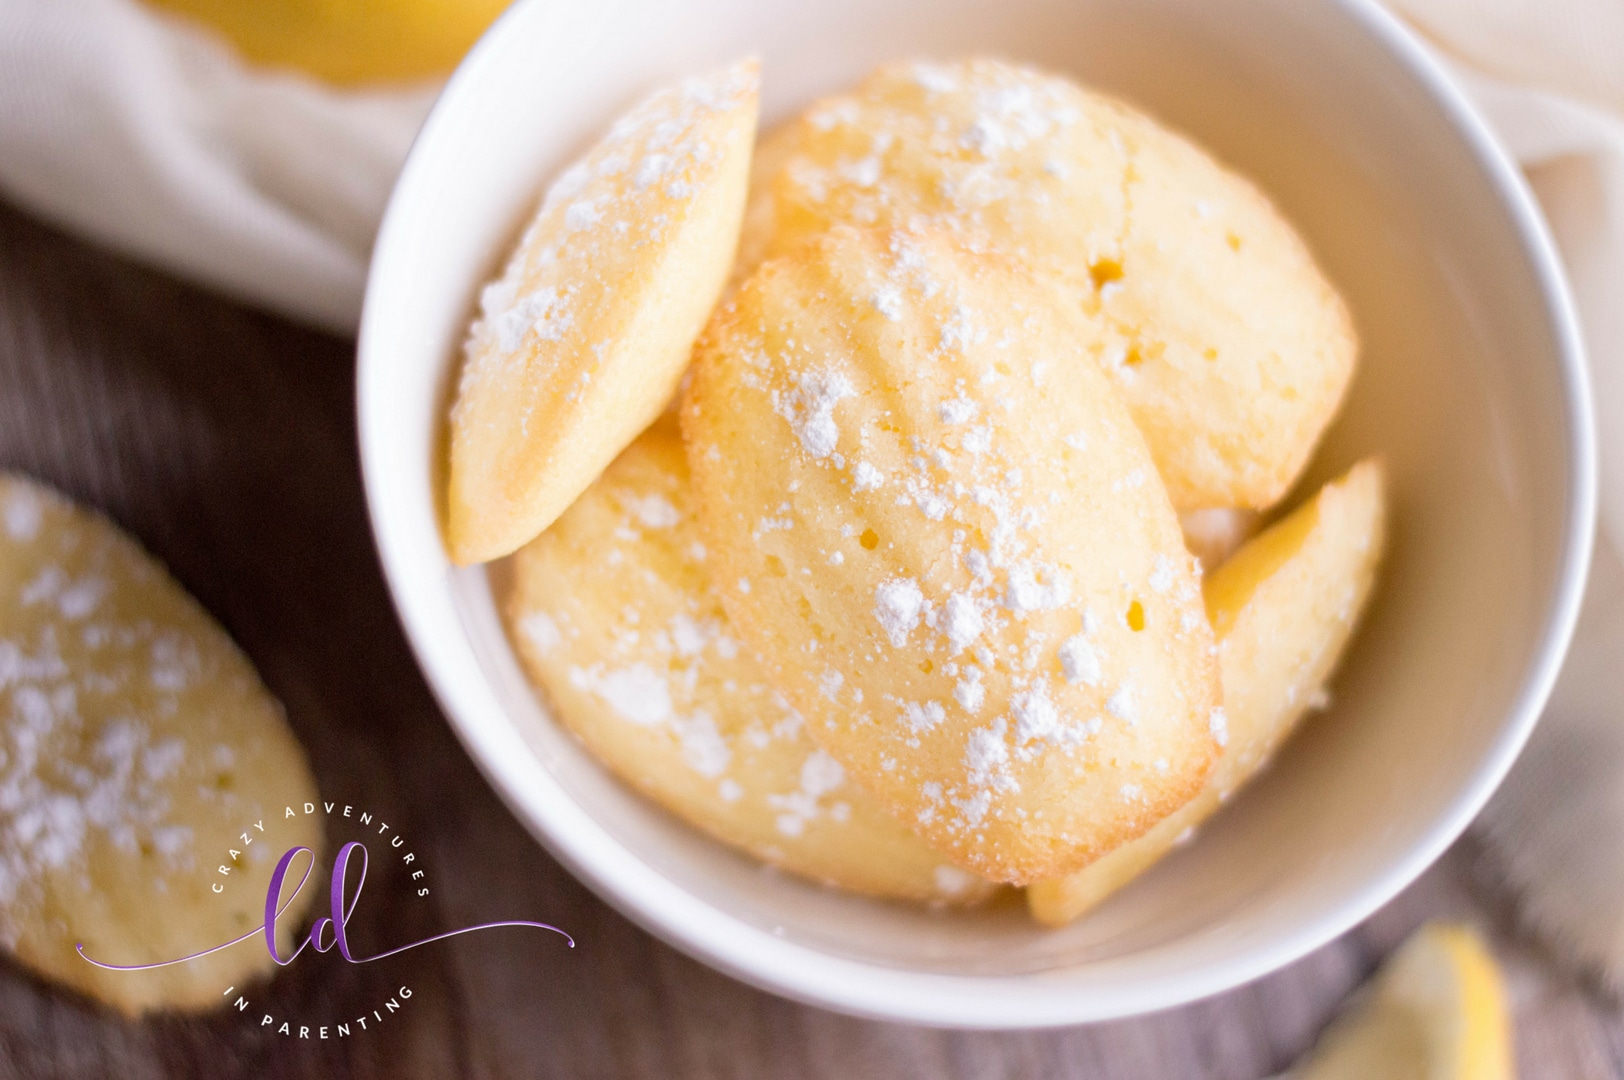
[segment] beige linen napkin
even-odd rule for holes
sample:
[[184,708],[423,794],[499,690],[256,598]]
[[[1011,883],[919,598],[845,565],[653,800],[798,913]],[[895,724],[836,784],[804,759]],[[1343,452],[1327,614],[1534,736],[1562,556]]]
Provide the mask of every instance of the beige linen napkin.
[[[339,91],[295,76],[251,69],[204,35],[128,0],[0,0],[0,192],[50,219],[196,280],[301,319],[346,332],[357,324],[368,251],[391,184],[436,89],[394,92]],[[1601,533],[1594,576],[1574,650],[1543,724],[1479,827],[1535,931],[1624,990],[1624,723],[1624,532],[1624,4],[1616,0],[1393,0],[1393,6],[1439,52],[1530,176],[1568,267],[1589,341],[1601,446]]]
[[219,42],[181,21],[158,15],[133,0],[0,0],[0,193],[49,219],[184,276],[296,318],[350,334],[357,326],[371,242],[395,177],[438,86],[392,91],[338,91],[297,75],[250,69]]
[[1516,894],[1525,923],[1566,956],[1604,978],[1615,991],[1624,991],[1624,209],[1624,5],[1614,0],[1394,0],[1392,5],[1440,52],[1526,173],[1546,213],[1574,289],[1590,353],[1600,456],[1600,525],[1593,572],[1574,646],[1544,718],[1515,768],[1478,823],[1479,834]]

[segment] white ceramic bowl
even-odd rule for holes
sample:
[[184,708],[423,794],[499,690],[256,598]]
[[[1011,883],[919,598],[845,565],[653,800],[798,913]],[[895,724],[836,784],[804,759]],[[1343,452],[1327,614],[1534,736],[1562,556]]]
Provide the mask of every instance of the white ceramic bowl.
[[[972,1027],[1036,1027],[1123,1016],[1181,1003],[1266,974],[1346,930],[1404,887],[1460,833],[1509,767],[1543,704],[1573,624],[1593,522],[1593,454],[1580,344],[1554,253],[1523,183],[1437,68],[1394,20],[1363,0],[735,0],[528,0],[503,17],[454,76],[415,146],[395,192],[375,250],[360,343],[359,420],[366,489],[384,568],[418,659],[467,748],[520,819],[583,881],[648,930],[727,973],[785,995],[863,1015]],[[1060,931],[1038,929],[1017,909],[946,916],[839,895],[765,870],[696,834],[618,784],[551,720],[528,688],[498,623],[485,570],[450,567],[435,523],[446,394],[474,299],[548,179],[644,90],[751,52],[763,57],[767,122],[895,57],[996,53],[1045,65],[1132,100],[1192,135],[1263,185],[1304,232],[1354,310],[1365,347],[1360,371],[1311,481],[1376,450],[1387,458],[1394,483],[1394,540],[1375,606],[1335,687],[1335,706],[1292,741],[1275,768],[1186,847],[1087,919]]]

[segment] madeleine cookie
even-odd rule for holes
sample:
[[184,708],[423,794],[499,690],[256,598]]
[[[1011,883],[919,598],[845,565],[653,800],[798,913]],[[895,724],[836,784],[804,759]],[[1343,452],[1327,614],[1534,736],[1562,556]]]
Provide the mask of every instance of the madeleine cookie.
[[1070,875],[1034,884],[1028,890],[1029,907],[1040,922],[1059,926],[1083,914],[1153,864],[1219,807],[1223,800],[1255,774],[1308,710],[1324,700],[1324,690],[1370,593],[1384,543],[1385,497],[1380,464],[1369,460],[1323,488],[1316,497],[1243,546],[1205,582],[1206,611],[1217,633],[1225,701],[1219,760],[1202,793],[1143,836]]
[[[278,705],[224,631],[152,558],[112,523],[23,478],[0,474],[0,861],[0,941],[27,967],[126,1012],[214,1007],[224,990],[275,968],[259,935],[207,957],[148,971],[112,971],[94,965],[75,951],[107,964],[134,965],[180,958],[236,938],[262,924],[267,883],[281,853],[297,844],[321,851],[317,817],[284,818],[284,807],[317,801],[314,779]],[[280,925],[286,938],[302,912],[321,890],[319,879],[308,883]]]
[[1090,329],[1053,279],[1030,275],[1004,256],[970,251],[948,237],[835,228],[788,255],[767,261],[713,320],[700,347],[681,415],[715,581],[734,624],[808,722],[813,738],[933,845],[985,878],[1019,883],[1072,870],[1146,830],[1199,791],[1215,749],[1208,721],[1219,696],[1211,633],[1175,517],[1139,433],[1099,369],[1083,360]]
[[1143,434],[1176,507],[1268,507],[1287,491],[1337,407],[1352,371],[1357,345],[1348,313],[1299,238],[1258,191],[1191,143],[1120,103],[1027,67],[981,59],[942,64],[900,64],[881,68],[853,92],[816,103],[794,126],[796,145],[779,168],[771,200],[777,222],[769,254],[786,251],[834,224],[951,229],[974,246],[988,247],[1063,275],[1098,326],[1087,350],[1113,380]]
[[500,278],[483,291],[451,415],[447,542],[453,561],[466,564],[508,555],[547,527],[668,403],[689,360],[690,349],[728,277],[739,237],[758,105],[758,65],[752,60],[657,93],[619,120],[606,137],[554,183]]
[[617,774],[687,822],[763,861],[811,879],[876,896],[961,903],[984,899],[994,887],[946,862],[848,778],[839,763],[809,740],[800,716],[768,682],[760,665],[733,632],[709,581],[709,557],[691,513],[688,472],[675,422],[662,421],[631,445],[550,529],[515,554],[513,592],[505,607],[510,633],[532,677],[554,704],[557,717]]
[[1107,331],[1098,357],[1128,403],[1155,456],[1171,498],[1181,508],[1228,505],[1264,510],[1288,493],[1339,406],[1353,372],[1359,346],[1350,315],[1302,240],[1262,193],[1189,141],[1126,107],[1119,106],[1121,135],[1133,154],[1128,183],[1130,210],[1117,263],[1090,267]]

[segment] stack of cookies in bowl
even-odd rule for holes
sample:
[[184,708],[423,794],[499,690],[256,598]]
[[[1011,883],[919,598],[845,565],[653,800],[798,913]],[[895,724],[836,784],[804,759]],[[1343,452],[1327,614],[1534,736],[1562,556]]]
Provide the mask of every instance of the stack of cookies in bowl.
[[451,411],[444,533],[456,562],[512,559],[507,628],[532,680],[560,720],[616,775],[695,827],[785,871],[871,896],[940,905],[973,905],[1016,885],[1043,924],[1074,920],[1192,834],[1318,703],[1372,588],[1385,530],[1382,470],[1371,460],[1291,504],[1288,498],[1353,376],[1358,346],[1346,309],[1293,229],[1258,191],[1191,143],[1123,104],[1030,67],[983,60],[892,65],[756,140],[758,70],[750,61],[655,93],[555,180],[500,276],[483,290]]

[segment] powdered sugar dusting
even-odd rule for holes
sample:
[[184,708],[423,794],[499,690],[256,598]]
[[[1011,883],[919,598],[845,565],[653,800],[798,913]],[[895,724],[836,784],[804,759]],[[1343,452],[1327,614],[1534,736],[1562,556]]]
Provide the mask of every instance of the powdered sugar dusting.
[[568,303],[568,294],[556,286],[544,286],[522,296],[515,296],[516,290],[512,283],[498,282],[486,288],[481,295],[481,307],[484,318],[484,333],[495,346],[504,352],[516,352],[532,334],[539,342],[558,342],[573,324],[575,316]]
[[859,492],[875,490],[884,485],[884,475],[871,464],[865,461],[860,461],[854,466],[853,479],[854,489]]
[[603,219],[603,209],[591,199],[583,199],[570,204],[565,212],[565,227],[572,231],[579,231],[591,228]]
[[874,615],[893,646],[900,648],[907,644],[910,634],[920,623],[925,613],[926,602],[917,582],[912,579],[898,578],[881,584],[876,591]]
[[819,749],[811,752],[804,761],[800,773],[800,787],[794,791],[766,796],[768,804],[780,811],[775,823],[779,832],[788,837],[798,837],[804,832],[807,824],[817,819],[823,811],[821,800],[841,787],[845,780],[844,770],[832,756]]
[[957,653],[973,644],[983,632],[985,621],[975,601],[969,596],[956,593],[947,598],[940,628],[947,638],[953,652]]
[[682,746],[683,755],[689,766],[703,777],[716,778],[724,772],[732,759],[732,751],[727,741],[718,730],[710,714],[703,710],[696,710],[687,716],[676,718],[675,726]]
[[1153,570],[1148,580],[1151,590],[1158,594],[1165,594],[1174,587],[1176,567],[1172,558],[1165,554],[1156,554]]
[[668,529],[677,525],[680,520],[679,512],[666,496],[658,492],[650,492],[628,500],[628,506],[637,522],[646,528],[657,529]]
[[939,407],[939,416],[943,423],[950,424],[963,424],[975,419],[978,409],[974,402],[961,397],[944,402]]
[[1019,790],[1011,768],[1011,754],[1007,743],[1008,723],[1002,716],[988,725],[971,731],[967,741],[964,761],[971,792],[956,803],[964,822],[972,827],[982,822],[991,806],[992,796],[996,793]]
[[39,529],[42,512],[39,498],[30,491],[19,485],[11,488],[5,495],[3,507],[3,521],[8,534],[13,540],[26,541],[34,539]]
[[776,412],[788,421],[806,452],[815,459],[827,458],[838,448],[839,430],[834,418],[835,405],[856,393],[849,378],[837,371],[810,371],[797,374],[797,386],[787,394],[774,393],[773,405]]
[[1061,646],[1058,653],[1065,679],[1071,683],[1079,683],[1091,687],[1099,686],[1103,678],[1103,670],[1097,651],[1085,634],[1078,634],[1066,640]]
[[672,705],[665,677],[647,664],[638,663],[622,668],[605,670],[601,667],[571,669],[571,680],[579,688],[593,691],[609,704],[622,719],[643,726],[656,725],[672,718]]
[[1015,735],[1018,744],[1050,739],[1058,733],[1061,723],[1059,713],[1049,695],[1047,683],[1039,681],[1034,689],[1016,694],[1012,699],[1011,712],[1015,720]]
[[1106,700],[1106,710],[1110,715],[1130,725],[1136,723],[1139,717],[1138,700],[1133,686],[1124,684]]
[[974,714],[980,711],[985,697],[985,690],[979,668],[970,667],[962,678],[955,684],[954,699],[967,713]]
[[1040,563],[1025,562],[1010,569],[1005,598],[1005,605],[1018,616],[1031,612],[1055,610],[1066,605],[1070,598],[1070,586],[1065,576],[1057,569]]
[[889,321],[896,321],[900,318],[902,311],[902,298],[901,291],[894,286],[888,286],[877,290],[872,295],[870,301],[873,308]]
[[918,702],[908,701],[902,703],[901,714],[904,723],[910,732],[915,735],[922,734],[933,730],[946,720],[946,711],[940,702],[932,701]]
[[[1070,84],[1029,69],[994,61],[970,61],[962,63],[919,63],[882,70],[861,91],[821,103],[808,117],[811,132],[830,141],[795,159],[785,173],[795,198],[816,205],[838,204],[838,217],[865,225],[910,223],[925,215],[935,224],[979,237],[978,225],[988,219],[998,220],[1000,208],[1033,208],[1044,204],[1049,192],[1034,177],[1061,179],[1080,153],[1098,152],[1096,147],[1069,137],[1082,128],[1082,98]],[[865,139],[843,138],[850,127],[871,136]],[[1126,171],[1126,152],[1112,147]],[[907,162],[897,173],[891,171],[897,161]]]
[[571,401],[587,391],[614,333],[594,321],[619,284],[616,261],[662,241],[719,173],[726,149],[717,136],[728,127],[722,120],[753,102],[758,80],[754,64],[748,63],[656,92],[616,121],[604,139],[555,179],[500,278],[481,291],[479,318],[471,325],[453,420],[463,416],[480,387],[494,382],[509,390],[533,362],[558,371],[569,362],[571,377],[552,380]]
[[958,78],[946,66],[924,63],[918,63],[913,66],[912,71],[915,79],[921,87],[932,93],[951,93],[959,87]]
[[251,670],[229,641],[146,554],[107,523],[20,479],[0,475],[0,559],[18,584],[0,595],[0,942],[13,946],[49,892],[63,905],[77,892],[92,889],[90,852],[126,858],[141,870],[131,886],[163,893],[177,877],[197,870],[199,827],[217,837],[245,814],[262,809],[231,783],[239,754],[217,738],[234,735],[275,712]]
[[542,656],[550,654],[562,642],[562,636],[555,620],[547,612],[535,611],[525,614],[520,621],[520,628],[531,645]]

